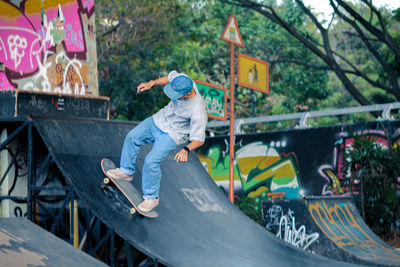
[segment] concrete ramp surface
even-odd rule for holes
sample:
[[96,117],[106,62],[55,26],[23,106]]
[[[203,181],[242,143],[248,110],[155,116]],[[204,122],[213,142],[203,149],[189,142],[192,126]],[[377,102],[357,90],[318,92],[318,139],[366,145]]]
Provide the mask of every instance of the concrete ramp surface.
[[[107,157],[118,163],[124,138],[133,125],[128,123],[98,120],[59,119],[38,117],[34,119],[34,124],[63,174],[74,188],[81,201],[87,204],[95,215],[136,248],[149,256],[157,259],[160,263],[170,266],[286,266],[348,266],[348,264],[309,254],[291,246],[280,240],[250,219],[237,209],[218,188],[203,167],[195,153],[190,153],[188,162],[178,164],[172,159],[178,150],[174,151],[161,163],[162,173],[160,204],[157,208],[159,217],[155,219],[143,218],[137,215],[131,216],[127,210],[112,199],[110,191],[100,186],[104,177],[100,167],[101,159]],[[142,148],[137,160],[137,170],[133,183],[137,188],[141,190],[141,170],[145,156],[153,146],[148,145]]]
[[0,220],[0,266],[11,266],[15,267],[32,266],[91,266],[95,267],[108,266],[74,247],[69,244],[31,222],[25,219],[19,218],[5,218]]

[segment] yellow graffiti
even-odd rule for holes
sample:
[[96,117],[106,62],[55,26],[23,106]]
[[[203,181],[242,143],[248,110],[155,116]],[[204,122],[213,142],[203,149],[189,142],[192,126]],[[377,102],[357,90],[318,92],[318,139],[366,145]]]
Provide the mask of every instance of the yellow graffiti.
[[204,155],[200,155],[200,154],[198,155],[199,159],[211,177],[213,177],[213,172],[212,170],[214,165],[214,159],[213,159],[210,157]]
[[[332,240],[337,246],[357,255],[361,249],[362,253],[358,256],[361,258],[368,259],[385,259],[392,258],[390,259],[400,260],[400,257],[393,252],[392,249],[388,248],[377,242],[367,233],[365,231],[363,227],[359,225],[356,219],[347,204],[340,205],[336,204],[330,207],[324,200],[322,204],[318,202],[314,204],[309,203],[308,207],[311,215],[315,222],[328,238]],[[368,254],[371,256],[366,256]]]
[[262,186],[257,189],[258,190],[253,191],[248,194],[248,197],[252,198],[256,198],[263,194],[264,192],[268,192],[270,190],[267,187],[263,186]]
[[331,180],[332,181],[332,185],[328,186],[328,189],[334,191],[332,192],[336,195],[344,194],[344,190],[342,188],[339,180],[333,171],[329,169],[325,169],[327,170],[324,170],[327,175]]
[[45,10],[47,10],[51,8],[58,8],[58,5],[64,6],[68,3],[72,4],[76,1],[72,0],[49,0],[45,1],[37,0],[30,0],[25,2],[25,14],[29,15],[39,13],[39,15],[41,11],[41,7]]
[[3,1],[0,1],[0,13],[1,17],[7,17],[5,18],[10,19],[14,18],[15,19],[21,15],[20,11],[18,9],[11,5]]
[[398,149],[396,148],[400,147],[400,139],[398,140],[395,142],[394,141],[393,148],[394,149]]
[[[280,193],[278,197],[295,198],[299,197],[300,188],[296,166],[296,158],[294,153],[280,155],[276,150],[261,142],[253,142],[243,147],[236,152],[235,172],[234,179],[241,182],[243,192],[249,197],[262,199],[267,198],[269,193]],[[219,146],[215,145],[209,148],[207,155],[199,155],[200,160],[205,168],[213,179],[219,185],[226,185],[229,180],[229,156],[225,155],[221,158],[222,151]]]
[[290,160],[284,160],[277,165],[275,166],[270,166],[264,171],[251,179],[255,181],[260,181],[272,178],[276,180],[289,177],[294,178],[296,177],[296,172]]

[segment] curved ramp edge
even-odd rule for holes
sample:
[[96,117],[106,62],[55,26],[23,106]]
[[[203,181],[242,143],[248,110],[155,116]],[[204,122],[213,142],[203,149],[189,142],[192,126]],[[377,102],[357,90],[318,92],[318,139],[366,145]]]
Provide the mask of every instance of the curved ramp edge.
[[[400,253],[385,243],[377,236],[372,232],[359,215],[352,198],[348,197],[306,197],[302,199],[289,199],[281,200],[263,201],[264,219],[266,225],[266,229],[272,233],[290,243],[296,242],[305,250],[311,253],[342,261],[359,264],[386,266],[400,266]],[[300,233],[293,239],[294,233]]]
[[352,198],[320,198],[316,197],[314,198],[306,198],[305,200],[309,213],[309,215],[325,236],[335,243],[338,248],[363,261],[388,266],[400,266],[400,253],[381,240],[366,224],[360,216]]

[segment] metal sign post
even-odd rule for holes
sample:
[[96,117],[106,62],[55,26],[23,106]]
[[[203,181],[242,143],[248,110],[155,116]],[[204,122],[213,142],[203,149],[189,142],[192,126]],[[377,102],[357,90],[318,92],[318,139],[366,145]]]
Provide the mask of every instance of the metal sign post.
[[235,98],[234,91],[235,87],[234,74],[234,53],[235,49],[233,43],[230,43],[230,162],[230,178],[228,195],[231,202],[234,203],[234,155],[235,157],[234,148],[234,106]]
[[230,175],[229,190],[228,195],[231,202],[234,203],[234,160],[235,162],[234,155],[235,157],[234,148],[234,139],[235,135],[234,130],[234,108],[235,98],[234,94],[235,84],[235,44],[244,48],[244,44],[241,35],[239,31],[238,24],[234,14],[233,14],[228,18],[228,22],[220,38],[225,41],[230,43],[230,109],[229,113],[230,117]]

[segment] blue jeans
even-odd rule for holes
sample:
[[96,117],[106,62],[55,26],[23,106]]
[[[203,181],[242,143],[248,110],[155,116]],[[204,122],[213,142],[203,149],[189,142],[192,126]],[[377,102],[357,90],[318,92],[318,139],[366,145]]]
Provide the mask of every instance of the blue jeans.
[[160,163],[169,153],[177,147],[177,145],[173,139],[166,133],[157,128],[152,117],[149,117],[129,132],[126,137],[124,143],[121,155],[120,168],[122,171],[129,175],[133,175],[136,169],[136,159],[140,149],[140,147],[148,143],[154,143],[152,150],[147,155],[145,158],[142,174],[142,188],[144,196],[151,199],[157,198],[159,194],[161,175]]

